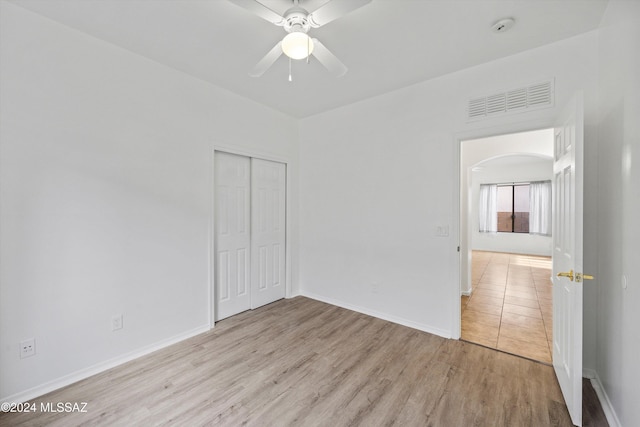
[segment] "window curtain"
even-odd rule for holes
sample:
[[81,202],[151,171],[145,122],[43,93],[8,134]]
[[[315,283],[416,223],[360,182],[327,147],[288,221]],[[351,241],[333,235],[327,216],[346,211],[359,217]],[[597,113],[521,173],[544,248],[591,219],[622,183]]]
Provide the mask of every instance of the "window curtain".
[[484,232],[497,233],[497,185],[493,184],[483,185],[480,185],[479,200],[479,231]]
[[551,181],[530,182],[530,202],[529,231],[530,234],[551,235],[552,227],[552,215],[551,211],[552,197]]

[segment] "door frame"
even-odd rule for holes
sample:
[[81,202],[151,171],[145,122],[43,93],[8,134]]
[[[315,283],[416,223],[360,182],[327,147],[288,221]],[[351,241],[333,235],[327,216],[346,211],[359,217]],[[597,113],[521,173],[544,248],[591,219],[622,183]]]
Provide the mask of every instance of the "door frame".
[[292,285],[291,238],[292,234],[291,229],[291,196],[292,180],[291,165],[292,161],[287,157],[274,155],[254,150],[226,146],[218,144],[214,144],[209,157],[209,199],[208,265],[208,279],[209,283],[208,290],[208,298],[209,302],[208,307],[209,329],[213,329],[215,325],[215,279],[216,275],[214,258],[215,254],[215,152],[221,152],[264,160],[277,162],[285,164],[285,222],[286,226],[285,231],[285,298],[290,298],[293,296]]
[[556,114],[553,117],[527,121],[503,123],[492,126],[454,133],[455,165],[453,172],[454,213],[456,217],[453,228],[454,242],[457,242],[457,246],[454,250],[460,249],[454,259],[453,282],[451,298],[453,318],[451,320],[451,338],[460,340],[461,336],[461,308],[460,299],[462,287],[461,280],[462,255],[469,252],[469,236],[467,235],[466,243],[463,247],[462,240],[463,232],[467,234],[467,218],[468,212],[462,213],[461,208],[462,186],[461,179],[461,172],[462,154],[461,145],[463,141],[519,133],[554,128]]

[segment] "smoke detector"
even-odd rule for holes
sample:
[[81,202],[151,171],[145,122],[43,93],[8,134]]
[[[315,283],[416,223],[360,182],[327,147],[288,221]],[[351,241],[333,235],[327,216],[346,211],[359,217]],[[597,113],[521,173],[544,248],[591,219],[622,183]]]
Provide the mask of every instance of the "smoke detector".
[[515,24],[515,20],[512,18],[505,18],[498,21],[491,26],[492,30],[497,33],[503,33],[509,30]]

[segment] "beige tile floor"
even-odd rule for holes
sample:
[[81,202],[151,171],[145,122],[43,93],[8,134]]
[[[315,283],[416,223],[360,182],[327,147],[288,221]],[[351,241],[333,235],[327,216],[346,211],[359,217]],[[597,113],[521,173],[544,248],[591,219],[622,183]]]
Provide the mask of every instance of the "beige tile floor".
[[546,257],[479,251],[473,251],[472,262],[472,281],[473,291],[471,296],[462,296],[462,339],[546,363],[551,363],[552,335],[552,303],[551,258]]

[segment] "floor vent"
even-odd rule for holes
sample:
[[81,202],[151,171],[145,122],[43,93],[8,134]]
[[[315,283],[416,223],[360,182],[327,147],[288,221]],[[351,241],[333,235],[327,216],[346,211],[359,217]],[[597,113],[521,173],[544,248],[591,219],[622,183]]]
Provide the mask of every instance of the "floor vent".
[[468,106],[468,119],[472,121],[503,114],[545,108],[553,106],[554,85],[552,80],[545,82],[511,90],[504,92],[476,98],[470,100]]

